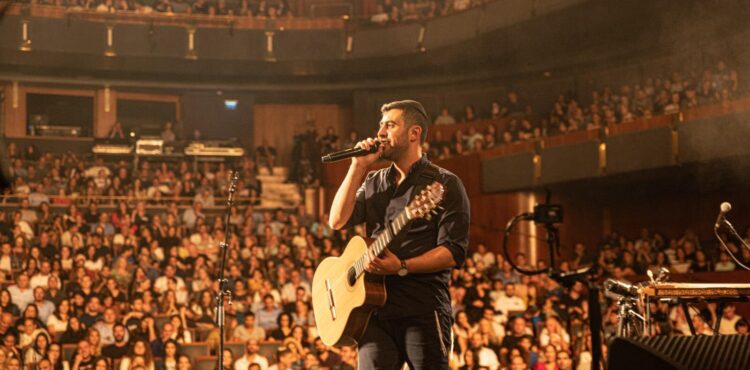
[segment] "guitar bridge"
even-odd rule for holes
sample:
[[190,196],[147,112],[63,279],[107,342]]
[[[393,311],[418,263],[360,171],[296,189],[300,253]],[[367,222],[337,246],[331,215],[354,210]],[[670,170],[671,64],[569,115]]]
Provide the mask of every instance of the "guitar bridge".
[[329,280],[326,279],[325,282],[327,293],[328,302],[329,306],[329,310],[331,314],[332,320],[336,321],[336,309],[333,294],[332,288],[331,288]]

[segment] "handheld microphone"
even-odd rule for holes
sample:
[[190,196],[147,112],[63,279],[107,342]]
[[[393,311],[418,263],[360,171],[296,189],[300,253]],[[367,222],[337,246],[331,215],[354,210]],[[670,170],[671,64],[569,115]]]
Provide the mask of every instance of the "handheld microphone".
[[635,285],[625,282],[615,280],[611,279],[607,279],[604,284],[606,290],[610,292],[624,296],[632,297],[638,295],[638,289]]
[[718,216],[715,224],[714,227],[718,229],[723,221],[725,216],[731,209],[732,208],[730,203],[728,202],[722,202],[720,206],[720,212]]
[[355,157],[363,156],[377,152],[381,144],[379,141],[375,141],[369,150],[357,147],[346,149],[328,154],[322,157],[321,158],[322,163],[326,163],[333,162],[350,158]]

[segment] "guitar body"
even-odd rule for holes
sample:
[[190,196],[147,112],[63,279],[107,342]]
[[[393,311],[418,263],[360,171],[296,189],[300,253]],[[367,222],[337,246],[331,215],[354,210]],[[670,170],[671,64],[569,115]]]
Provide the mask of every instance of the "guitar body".
[[363,274],[355,280],[351,279],[350,270],[360,256],[366,253],[368,246],[364,239],[360,237],[353,237],[340,257],[329,257],[323,260],[316,269],[312,285],[312,304],[319,336],[324,343],[329,346],[354,344],[364,332],[371,315],[376,308],[385,304],[386,296],[384,277],[367,273]]
[[329,346],[354,344],[362,335],[374,310],[386,303],[386,292],[383,276],[366,273],[364,267],[369,259],[368,255],[382,256],[395,234],[396,236],[414,218],[424,218],[429,220],[442,200],[445,190],[442,184],[436,181],[417,194],[407,206],[393,218],[384,232],[380,232],[376,240],[368,246],[365,240],[357,236],[351,239],[340,257],[330,257],[323,260],[316,269],[312,284],[312,302],[318,333],[323,343]]

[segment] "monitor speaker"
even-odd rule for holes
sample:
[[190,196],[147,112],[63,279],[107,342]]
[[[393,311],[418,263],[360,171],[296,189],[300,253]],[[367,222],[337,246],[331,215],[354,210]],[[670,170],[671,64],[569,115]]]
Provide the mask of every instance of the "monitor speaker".
[[612,341],[609,347],[608,370],[703,370],[729,370],[750,369],[750,335],[740,335],[702,336],[658,336],[647,338],[617,338]]

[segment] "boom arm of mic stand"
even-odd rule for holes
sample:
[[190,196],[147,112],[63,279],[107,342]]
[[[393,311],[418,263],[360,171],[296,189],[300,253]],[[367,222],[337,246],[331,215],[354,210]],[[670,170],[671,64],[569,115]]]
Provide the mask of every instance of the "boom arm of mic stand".
[[734,235],[746,249],[750,250],[750,247],[745,241],[738,233],[730,222],[725,218],[722,221],[730,230]]
[[[718,227],[714,227],[714,232],[715,236],[721,245],[738,266],[750,271],[750,267],[747,266],[741,262],[736,258],[734,254],[728,247],[721,237],[718,232]],[[724,218],[723,223],[727,225],[736,238],[740,240],[744,247],[750,249],[744,241],[738,234],[731,224]]]

